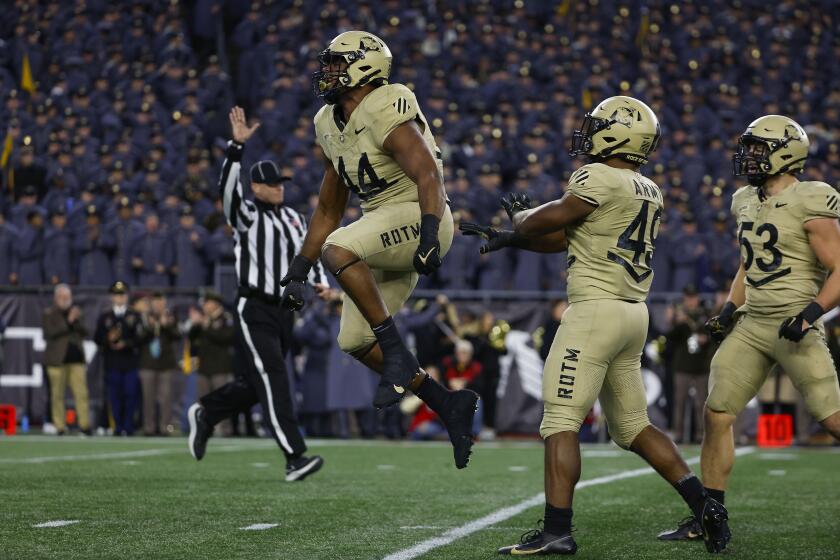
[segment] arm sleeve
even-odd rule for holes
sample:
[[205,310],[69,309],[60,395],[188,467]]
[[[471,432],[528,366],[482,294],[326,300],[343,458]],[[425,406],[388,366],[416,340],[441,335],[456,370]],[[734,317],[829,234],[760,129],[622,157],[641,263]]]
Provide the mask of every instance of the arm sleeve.
[[604,205],[609,199],[611,191],[597,175],[595,169],[585,165],[573,173],[569,180],[566,191],[585,201],[597,207]]
[[840,218],[840,193],[826,184],[820,184],[807,188],[802,199],[803,222],[819,218]]
[[414,94],[406,87],[400,84],[395,84],[386,86],[382,86],[383,92],[375,91],[377,98],[368,107],[371,126],[371,132],[375,145],[381,148],[391,132],[403,123],[417,119],[419,115],[418,103]]
[[236,231],[246,232],[254,220],[254,209],[251,203],[244,199],[242,186],[239,179],[243,146],[233,141],[229,141],[219,183],[223,202],[223,210],[227,221]]

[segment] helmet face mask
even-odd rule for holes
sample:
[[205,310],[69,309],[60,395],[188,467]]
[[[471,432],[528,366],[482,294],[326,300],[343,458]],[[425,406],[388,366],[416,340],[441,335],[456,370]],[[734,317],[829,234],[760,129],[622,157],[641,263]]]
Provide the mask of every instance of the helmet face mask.
[[329,104],[336,104],[342,95],[350,90],[370,83],[374,84],[387,83],[391,67],[391,53],[387,46],[381,39],[369,33],[358,31],[349,31],[337,36],[324,51],[318,54],[320,70],[312,74],[312,85],[314,94]]
[[733,161],[733,174],[738,177],[747,177],[748,181],[753,185],[760,186],[764,184],[769,176],[768,172],[771,166],[769,161],[770,147],[766,141],[756,138],[751,135],[744,134],[738,141],[738,148],[732,159]]

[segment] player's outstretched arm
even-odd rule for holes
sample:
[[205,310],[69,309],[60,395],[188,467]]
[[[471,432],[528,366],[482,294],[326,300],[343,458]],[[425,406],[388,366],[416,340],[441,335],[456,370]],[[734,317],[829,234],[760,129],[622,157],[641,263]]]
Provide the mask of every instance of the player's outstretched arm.
[[513,247],[541,253],[557,253],[567,250],[567,241],[564,229],[559,231],[536,238],[527,239],[516,235],[510,230],[502,230],[488,226],[482,226],[478,224],[463,221],[459,226],[460,231],[465,235],[476,235],[482,237],[486,242],[480,249],[480,253],[483,254],[496,251],[506,247]]
[[583,220],[598,207],[570,193],[566,193],[560,200],[547,203],[535,208],[518,212],[511,216],[514,226],[514,231],[518,236],[529,239],[538,238],[563,230],[568,226],[573,225]]

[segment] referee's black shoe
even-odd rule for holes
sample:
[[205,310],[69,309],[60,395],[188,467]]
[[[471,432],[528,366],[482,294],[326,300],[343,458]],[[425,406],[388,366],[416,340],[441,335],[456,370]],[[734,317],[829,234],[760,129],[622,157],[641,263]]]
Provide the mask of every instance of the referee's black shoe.
[[206,420],[206,413],[204,408],[200,403],[196,402],[188,409],[188,419],[190,431],[188,441],[188,446],[191,454],[197,460],[201,460],[206,452],[207,442],[213,432],[213,428]]
[[308,457],[302,456],[298,458],[290,460],[286,466],[285,480],[290,482],[293,481],[300,481],[320,470],[324,463],[323,459],[319,456]]
[[447,429],[453,450],[456,467],[461,470],[468,465],[474,440],[473,431],[473,421],[477,409],[479,397],[477,393],[465,389],[451,392],[449,395],[445,407],[436,411]]

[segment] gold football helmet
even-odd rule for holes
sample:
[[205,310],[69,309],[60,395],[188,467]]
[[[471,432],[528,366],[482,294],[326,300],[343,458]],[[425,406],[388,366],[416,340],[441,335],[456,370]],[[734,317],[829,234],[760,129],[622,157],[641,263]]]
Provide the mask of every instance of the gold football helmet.
[[325,50],[318,54],[318,59],[322,69],[312,75],[312,82],[315,95],[322,98],[329,104],[335,104],[343,93],[351,89],[370,83],[387,83],[391,71],[392,55],[390,50],[383,40],[371,33],[360,31],[347,31],[334,38]]
[[809,140],[803,128],[791,118],[779,115],[766,115],[752,122],[739,139],[737,151],[733,156],[733,172],[735,176],[746,177],[752,185],[761,186],[770,176],[785,173],[796,173],[804,170],[809,150]]
[[573,135],[570,155],[575,156],[584,154],[599,159],[605,159],[609,157],[619,157],[639,165],[647,163],[649,155],[656,149],[661,133],[659,122],[654,112],[643,102],[631,97],[623,96],[614,96],[603,101],[592,111],[586,114],[581,128],[575,131]]

